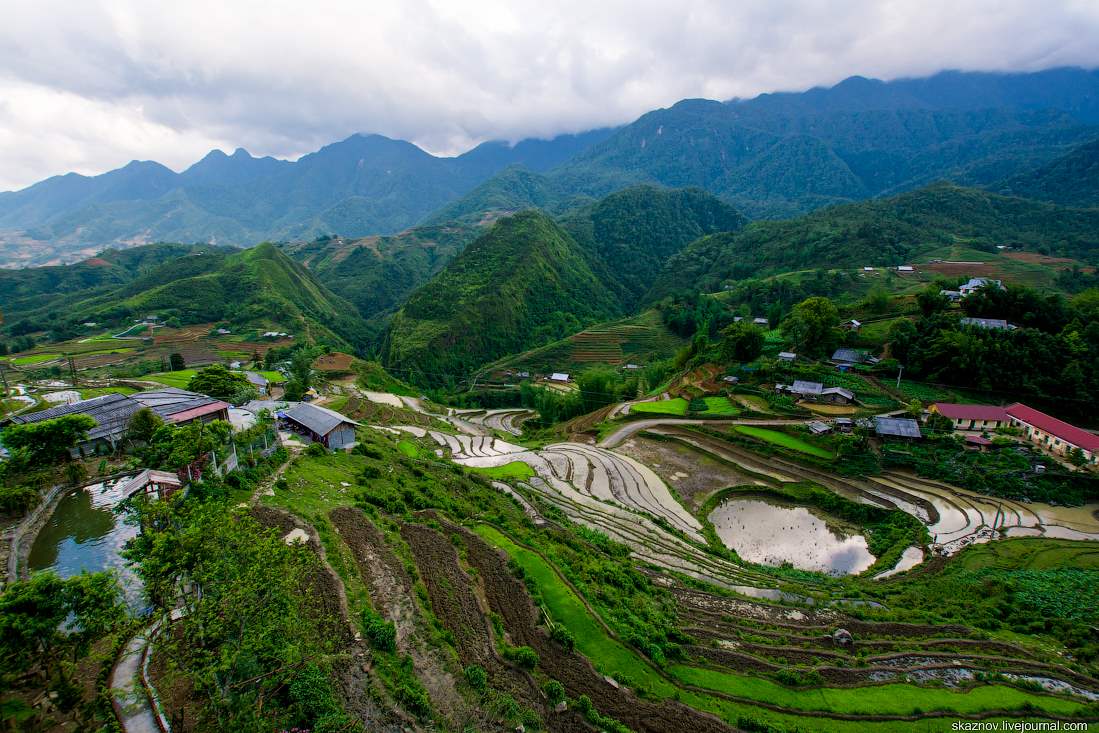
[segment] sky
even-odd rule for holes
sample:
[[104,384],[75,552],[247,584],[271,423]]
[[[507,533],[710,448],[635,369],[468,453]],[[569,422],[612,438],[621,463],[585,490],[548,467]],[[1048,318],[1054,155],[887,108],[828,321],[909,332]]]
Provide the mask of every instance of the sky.
[[1064,65],[1099,66],[1099,3],[1095,0],[675,0],[517,0],[285,1],[2,0],[0,31],[0,190],[12,190],[66,171],[97,174],[134,160],[155,160],[180,171],[213,148],[293,159],[358,131],[409,140],[434,154],[455,155],[484,140],[543,137],[629,122],[645,112],[690,97],[725,99],[832,84],[854,74],[885,79],[928,75],[944,69],[1030,71]]

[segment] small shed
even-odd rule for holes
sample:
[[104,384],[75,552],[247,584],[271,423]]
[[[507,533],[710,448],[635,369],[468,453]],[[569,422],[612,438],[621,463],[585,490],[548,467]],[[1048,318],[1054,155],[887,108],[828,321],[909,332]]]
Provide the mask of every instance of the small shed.
[[960,325],[970,327],[995,330],[1015,330],[1015,326],[1009,323],[1004,319],[967,317],[960,320]]
[[769,327],[769,322],[767,318],[757,317],[752,320],[753,325],[765,327]]
[[303,432],[315,442],[319,442],[331,449],[341,449],[354,443],[356,439],[355,430],[359,423],[335,411],[307,402],[301,402],[294,407],[280,414],[282,419]]
[[245,376],[250,384],[258,391],[260,395],[267,395],[269,383],[267,379],[257,372],[251,371],[246,371]]
[[881,437],[891,437],[911,439],[918,439],[922,437],[918,422],[914,419],[908,418],[874,417],[875,432]]
[[560,382],[565,383],[569,381],[569,373],[563,373],[555,372],[548,377],[549,381]]
[[857,364],[862,363],[865,359],[865,355],[861,352],[857,350],[849,348],[840,348],[833,353],[831,360],[836,363],[847,364]]
[[822,402],[845,405],[850,404],[855,401],[855,396],[852,391],[841,387],[829,387],[823,389],[820,394],[820,398]]
[[810,398],[818,398],[822,393],[824,388],[822,383],[802,380],[796,380],[787,390],[792,394]]
[[843,417],[839,417],[834,420],[835,427],[842,432],[852,432],[854,425],[854,420],[851,418]]
[[723,382],[730,384],[735,384],[739,383],[739,377],[734,375],[730,375],[723,377]]
[[822,435],[831,432],[832,428],[831,426],[821,421],[810,421],[807,425],[809,432],[815,435]]
[[796,359],[796,353],[792,352],[782,351],[784,352],[779,352],[777,356],[778,360],[786,362],[794,362]]

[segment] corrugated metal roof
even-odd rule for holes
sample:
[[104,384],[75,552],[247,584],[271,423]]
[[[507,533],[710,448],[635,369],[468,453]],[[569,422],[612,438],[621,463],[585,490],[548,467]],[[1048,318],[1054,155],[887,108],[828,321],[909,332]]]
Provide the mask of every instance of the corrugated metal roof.
[[1088,451],[1099,451],[1099,436],[1020,403],[1016,403],[1007,407],[1005,412],[1012,417],[1026,423],[1055,437]]
[[865,358],[864,354],[854,349],[844,348],[836,350],[833,354],[831,360],[835,362],[861,363]]
[[806,395],[819,395],[823,392],[823,387],[822,383],[813,382],[802,380],[796,380],[790,388],[791,393]]
[[306,402],[302,402],[285,412],[285,418],[297,423],[318,435],[325,436],[339,425],[345,423],[358,426],[359,423],[335,411]]
[[89,440],[96,440],[106,438],[117,438],[125,432],[134,413],[142,406],[125,395],[113,393],[69,404],[56,406],[37,412],[15,416],[10,420],[16,424],[29,424],[73,414],[86,414],[96,420],[97,425],[89,431]]
[[191,419],[178,417],[178,413],[189,412],[206,406],[217,405],[219,409],[227,409],[229,404],[205,395],[173,387],[167,387],[159,390],[149,390],[132,395],[132,399],[151,409],[168,422],[173,422],[183,419]]
[[850,400],[854,400],[854,393],[850,390],[840,387],[830,387],[822,390],[821,394],[823,395],[838,394]]
[[875,428],[878,435],[917,438],[922,437],[919,426],[916,420],[908,418],[897,418],[875,417]]

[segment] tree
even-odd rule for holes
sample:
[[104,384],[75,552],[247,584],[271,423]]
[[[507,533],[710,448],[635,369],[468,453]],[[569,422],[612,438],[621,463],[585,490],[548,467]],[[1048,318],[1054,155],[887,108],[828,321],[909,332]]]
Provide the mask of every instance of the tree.
[[132,415],[127,428],[126,439],[132,442],[149,443],[156,432],[165,422],[150,408],[141,408]]
[[180,371],[186,368],[185,360],[182,354],[178,352],[174,352],[169,355],[170,371]]
[[932,284],[916,295],[916,301],[922,315],[928,317],[945,310],[949,307],[950,301],[946,296],[941,294],[940,290],[942,289],[939,284]]
[[723,362],[750,362],[759,357],[762,352],[764,341],[764,335],[761,329],[747,322],[741,321],[732,324],[722,331],[721,353]]
[[25,460],[32,464],[49,464],[68,460],[71,452],[77,444],[87,440],[89,431],[98,424],[93,417],[82,414],[72,414],[48,420],[22,425],[12,425],[4,429],[0,434],[4,445],[13,452],[22,452]]
[[866,306],[872,313],[884,313],[889,309],[890,301],[890,296],[888,291],[883,287],[879,285],[872,288],[869,292],[866,299]]
[[222,400],[229,402],[243,390],[249,389],[251,386],[247,379],[242,375],[231,372],[222,364],[214,364],[199,371],[191,379],[188,384],[188,389],[197,392]]
[[74,662],[86,655],[93,641],[107,633],[127,618],[117,580],[112,573],[85,573],[66,579],[48,571],[11,583],[0,598],[0,667],[6,670],[26,670],[38,663],[43,677],[48,680],[59,674],[64,681],[67,667],[59,663],[65,654]]
[[832,349],[837,340],[835,329],[839,321],[838,311],[832,302],[826,297],[816,296],[807,299],[796,305],[783,325],[783,330],[799,352],[810,357],[821,357]]
[[291,358],[289,378],[284,388],[284,398],[291,401],[301,400],[312,386],[313,376],[312,364],[316,356],[313,349],[301,348],[294,352]]

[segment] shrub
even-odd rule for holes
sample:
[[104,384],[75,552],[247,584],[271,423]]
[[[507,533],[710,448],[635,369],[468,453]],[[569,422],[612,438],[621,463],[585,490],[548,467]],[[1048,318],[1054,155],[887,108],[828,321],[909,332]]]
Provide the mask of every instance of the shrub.
[[539,658],[536,652],[528,646],[523,646],[519,647],[510,647],[505,650],[504,656],[526,670],[533,670],[539,664]]
[[325,456],[328,452],[328,451],[323,444],[315,442],[309,445],[305,451],[306,455],[314,457]]
[[25,513],[34,505],[38,498],[38,493],[33,489],[26,487],[0,487],[0,512],[7,513]]
[[560,644],[566,649],[570,651],[574,650],[575,642],[574,637],[566,627],[560,624],[553,625],[550,635],[552,639]]
[[387,621],[371,609],[363,609],[362,616],[364,631],[372,646],[377,650],[391,652],[396,650],[396,632],[395,625],[391,622]]
[[464,672],[465,678],[470,687],[476,691],[482,693],[487,689],[487,672],[481,665],[470,665],[465,668]]
[[556,705],[565,699],[566,692],[562,683],[554,679],[551,679],[543,685],[542,689],[551,705]]

